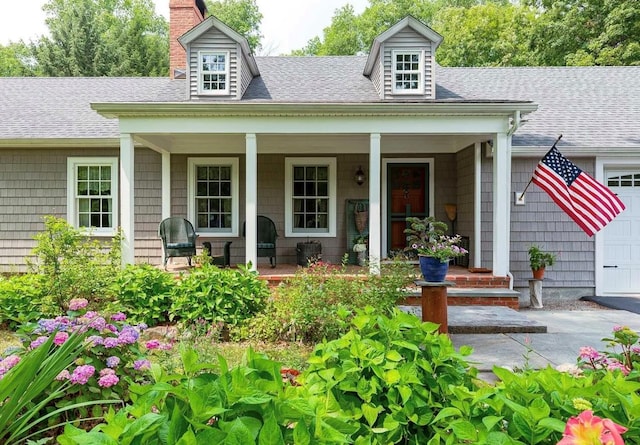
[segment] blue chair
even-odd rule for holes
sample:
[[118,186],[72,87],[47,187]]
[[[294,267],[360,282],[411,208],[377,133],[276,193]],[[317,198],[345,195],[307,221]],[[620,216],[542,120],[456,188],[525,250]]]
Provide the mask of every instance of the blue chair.
[[196,255],[196,234],[192,224],[186,219],[179,217],[172,217],[164,219],[160,224],[158,231],[163,243],[164,259],[163,263],[166,270],[168,258],[175,257],[187,257],[189,266],[191,266],[191,258]]

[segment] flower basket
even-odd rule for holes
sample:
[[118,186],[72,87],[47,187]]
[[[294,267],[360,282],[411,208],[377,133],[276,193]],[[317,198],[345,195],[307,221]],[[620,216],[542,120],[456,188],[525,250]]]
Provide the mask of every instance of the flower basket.
[[368,211],[363,203],[359,202],[355,204],[354,215],[354,219],[356,228],[360,234],[366,231],[367,227],[368,217]]
[[419,261],[421,272],[425,281],[430,282],[442,282],[445,280],[449,267],[449,261],[441,262],[438,258],[421,255],[419,255]]

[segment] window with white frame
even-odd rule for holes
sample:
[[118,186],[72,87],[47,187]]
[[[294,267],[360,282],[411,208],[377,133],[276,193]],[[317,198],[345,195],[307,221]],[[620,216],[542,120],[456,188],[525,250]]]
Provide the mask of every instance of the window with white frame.
[[199,80],[201,94],[229,94],[229,52],[199,52],[199,71],[200,75]]
[[336,228],[336,158],[286,158],[285,191],[286,198],[285,205],[286,216],[285,229],[287,236],[335,236]]
[[93,235],[114,235],[118,223],[117,204],[118,182],[118,158],[87,157],[89,158],[68,158],[67,164],[68,188],[67,219],[70,224],[77,228],[90,230]]
[[239,163],[238,158],[189,158],[188,163],[189,171],[188,200],[188,211],[189,219],[194,223],[195,229],[198,233],[205,233],[210,236],[237,236],[239,208],[238,198],[239,190]]
[[423,89],[423,76],[424,68],[422,51],[393,51],[393,92],[401,94],[411,94],[422,93]]

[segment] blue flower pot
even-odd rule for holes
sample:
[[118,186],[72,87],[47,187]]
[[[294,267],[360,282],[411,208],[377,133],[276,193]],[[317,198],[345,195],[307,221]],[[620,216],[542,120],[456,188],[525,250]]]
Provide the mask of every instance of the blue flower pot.
[[422,274],[425,281],[430,282],[440,282],[444,281],[449,267],[449,261],[443,262],[436,258],[432,257],[423,256],[419,256],[419,262]]

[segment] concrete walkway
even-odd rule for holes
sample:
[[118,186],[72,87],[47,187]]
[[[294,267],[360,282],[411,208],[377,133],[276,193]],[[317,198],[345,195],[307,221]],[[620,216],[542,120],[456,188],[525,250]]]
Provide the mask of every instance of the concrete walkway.
[[[517,311],[505,308],[450,306],[448,313],[449,326],[452,333],[448,334],[457,348],[463,345],[471,346],[475,351],[466,359],[485,376],[492,371],[493,366],[503,366],[522,369],[526,365],[538,369],[548,366],[556,367],[561,364],[575,364],[581,347],[591,346],[599,350],[605,350],[606,344],[601,338],[610,337],[614,326],[622,325],[640,332],[640,314],[619,310],[567,311],[524,309]],[[467,322],[473,318],[486,331],[488,319],[493,320],[497,333],[455,333],[455,325],[462,326],[460,320]],[[504,326],[514,325],[514,319],[517,325],[545,326],[547,331],[542,333],[517,331],[505,332]],[[421,317],[420,307],[410,307],[409,311]]]

